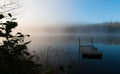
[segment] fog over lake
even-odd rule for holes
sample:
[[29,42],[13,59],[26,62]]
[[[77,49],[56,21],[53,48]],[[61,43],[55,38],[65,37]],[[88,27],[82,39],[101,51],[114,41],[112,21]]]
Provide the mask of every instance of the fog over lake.
[[[54,67],[58,67],[62,65],[64,65],[64,66],[66,70],[67,71],[71,73],[80,73],[82,72],[86,74],[90,73],[94,74],[98,73],[99,74],[111,74],[119,72],[120,64],[120,58],[119,60],[120,54],[119,55],[120,49],[120,34],[116,33],[96,33],[47,33],[43,34],[44,33],[40,34],[31,34],[30,40],[31,38],[32,42],[28,47],[29,47],[31,51],[35,50],[34,52],[38,54],[38,57],[34,58],[40,61],[38,62],[41,63],[49,66],[49,65]],[[100,60],[84,59],[84,61],[81,57],[81,53],[79,51],[79,38],[81,39],[80,42],[81,45],[91,45],[91,38],[93,38],[93,44],[102,54],[102,59]],[[70,65],[72,66],[72,69],[68,69],[67,66]]]

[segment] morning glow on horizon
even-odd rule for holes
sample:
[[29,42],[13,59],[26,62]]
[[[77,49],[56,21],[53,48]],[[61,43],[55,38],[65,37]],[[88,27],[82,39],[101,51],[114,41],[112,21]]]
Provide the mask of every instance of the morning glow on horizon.
[[114,22],[115,21],[120,21],[120,0],[29,0],[25,2],[27,3],[25,4],[29,3],[26,9],[28,9],[23,12],[23,14],[24,16],[20,18],[20,21],[22,21],[22,23],[34,23],[39,25],[40,24],[53,24],[68,23],[77,24],[82,22],[85,23],[83,22],[92,23],[100,23],[112,21]]

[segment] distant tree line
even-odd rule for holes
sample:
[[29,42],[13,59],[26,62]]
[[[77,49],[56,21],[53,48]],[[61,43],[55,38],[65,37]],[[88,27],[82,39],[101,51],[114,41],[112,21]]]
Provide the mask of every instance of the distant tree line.
[[120,22],[107,22],[107,23],[93,24],[84,25],[70,26],[66,27],[65,32],[76,33],[81,33],[79,32],[86,33],[119,33],[120,31]]

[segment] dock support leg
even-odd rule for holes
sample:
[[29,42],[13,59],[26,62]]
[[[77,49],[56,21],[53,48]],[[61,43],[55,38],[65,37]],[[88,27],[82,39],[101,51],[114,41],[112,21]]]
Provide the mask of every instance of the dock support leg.
[[79,39],[79,53],[80,51],[80,37]]
[[93,38],[91,38],[91,46],[93,46]]

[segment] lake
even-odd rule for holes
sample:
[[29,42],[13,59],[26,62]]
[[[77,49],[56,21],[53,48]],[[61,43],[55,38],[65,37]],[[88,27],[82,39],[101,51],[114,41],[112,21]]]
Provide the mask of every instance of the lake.
[[[35,58],[33,59],[35,59],[37,63],[41,63],[42,65],[55,70],[59,70],[60,68],[60,71],[58,71],[58,74],[120,74],[120,35],[118,34],[33,34],[35,35],[31,35],[31,37],[27,39],[33,41],[28,45],[29,49],[33,53],[37,54]],[[91,42],[91,38],[93,38],[93,46],[95,46],[96,47],[98,51],[102,53],[102,59],[88,59],[82,58],[81,54],[79,51],[79,38],[81,39],[80,42],[81,45],[92,45]],[[62,71],[61,69],[62,67]]]

